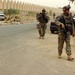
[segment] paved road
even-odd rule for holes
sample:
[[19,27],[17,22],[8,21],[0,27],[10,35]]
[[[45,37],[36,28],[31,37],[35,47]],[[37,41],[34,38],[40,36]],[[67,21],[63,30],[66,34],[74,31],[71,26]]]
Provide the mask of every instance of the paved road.
[[[49,27],[47,30],[46,35],[44,40],[42,39],[38,39],[38,35],[39,36],[36,28],[36,24],[35,23],[31,23],[33,24],[19,25],[2,26],[0,26],[0,75],[75,75],[75,61],[71,62],[67,61],[66,58],[65,49],[63,52],[62,59],[58,59],[57,56],[57,34],[51,34],[49,31]],[[72,48],[73,56],[75,59],[75,38],[71,38],[71,42]]]

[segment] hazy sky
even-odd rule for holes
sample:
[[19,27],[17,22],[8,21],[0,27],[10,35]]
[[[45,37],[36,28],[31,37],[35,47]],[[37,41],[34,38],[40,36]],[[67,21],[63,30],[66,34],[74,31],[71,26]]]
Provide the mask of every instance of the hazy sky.
[[[64,5],[68,5],[69,4],[69,0],[16,0],[19,1],[30,3],[41,5],[53,7],[63,7]],[[72,8],[70,9],[75,10],[75,5],[71,3],[70,3]]]

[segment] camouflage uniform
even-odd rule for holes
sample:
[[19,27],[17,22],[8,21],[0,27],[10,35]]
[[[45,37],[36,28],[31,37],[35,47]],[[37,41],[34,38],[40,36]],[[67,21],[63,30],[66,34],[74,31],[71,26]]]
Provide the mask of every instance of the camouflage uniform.
[[[36,15],[36,18],[39,21],[39,24],[37,24],[38,31],[40,36],[40,38],[42,37],[43,38],[45,36],[45,32],[47,27],[47,25],[46,26],[47,22],[48,22],[49,18],[46,14],[45,12],[46,12],[45,10],[42,10],[42,13],[40,13]],[[44,13],[43,13],[44,12]]]
[[45,35],[45,31],[47,27],[46,23],[39,23],[40,27],[39,26],[38,30],[40,37],[44,37]]
[[[70,46],[70,30],[68,30],[72,28],[73,31],[72,32],[74,32],[74,24],[73,24],[73,19],[72,16],[69,14],[68,15],[65,15],[63,14],[57,17],[56,19],[55,22],[58,25],[59,28],[58,28],[58,31],[59,33],[58,33],[58,53],[60,55],[62,54],[62,49],[63,49],[64,42],[66,42],[66,52],[69,57],[71,55],[71,46]],[[61,28],[61,25],[63,23],[66,26],[65,30],[67,31],[65,32],[64,29]],[[67,25],[67,26],[66,26]]]

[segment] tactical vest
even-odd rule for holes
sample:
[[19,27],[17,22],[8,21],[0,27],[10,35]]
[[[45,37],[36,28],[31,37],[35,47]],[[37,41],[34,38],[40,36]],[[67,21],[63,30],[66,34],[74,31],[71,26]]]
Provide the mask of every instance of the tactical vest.
[[63,18],[64,16],[65,24],[68,24],[72,25],[72,16],[71,15],[67,16],[64,15]]
[[64,23],[66,30],[69,31],[72,29],[73,20],[71,15],[65,16],[63,13],[61,20],[62,23]]
[[49,19],[49,17],[45,14],[39,13],[37,16],[37,20],[41,23],[48,23]]

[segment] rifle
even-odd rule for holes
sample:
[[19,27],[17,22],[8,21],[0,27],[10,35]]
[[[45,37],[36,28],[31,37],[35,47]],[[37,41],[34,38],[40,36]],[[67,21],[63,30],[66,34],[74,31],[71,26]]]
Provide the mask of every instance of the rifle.
[[[72,34],[73,38],[75,35],[75,31],[73,32],[72,30]],[[73,27],[74,25],[74,23],[72,22]],[[74,28],[75,30],[75,27]]]
[[61,24],[60,27],[61,33],[62,31],[65,35],[65,38],[67,38],[67,34],[68,30],[70,33],[71,31],[73,38],[75,35],[73,32],[73,31],[70,30],[67,24],[66,24],[64,28],[62,28]]
[[61,31],[64,32],[66,38],[67,36],[67,32],[69,31],[72,35],[74,38],[75,34],[73,33],[74,27],[74,22],[72,18],[72,17],[71,13],[70,16],[71,18],[68,17],[67,19],[64,15],[63,17],[65,21],[64,22],[65,27],[63,29],[61,25],[60,26]]
[[65,26],[63,29],[61,24],[60,27],[61,33],[62,31],[65,35],[65,38],[67,38],[67,33],[68,31],[66,25]]

